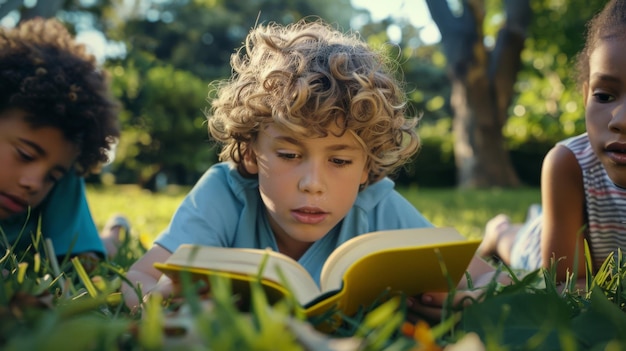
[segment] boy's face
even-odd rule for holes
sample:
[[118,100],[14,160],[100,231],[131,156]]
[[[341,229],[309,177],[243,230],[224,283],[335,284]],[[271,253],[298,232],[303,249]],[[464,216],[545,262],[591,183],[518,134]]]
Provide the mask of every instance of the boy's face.
[[55,184],[59,180],[69,171],[78,154],[78,150],[74,144],[66,140],[59,129],[51,127],[34,128],[25,121],[25,113],[20,110],[7,110],[0,113],[0,219],[5,219],[26,211],[30,207],[38,206]]
[[621,187],[626,187],[626,61],[624,57],[626,53],[626,38],[601,40],[591,54],[589,63],[590,67],[588,83],[584,85],[583,91],[586,110],[586,127],[592,148],[606,170],[609,177],[615,184]]
[[338,138],[331,133],[340,131],[337,127],[331,128],[328,136],[321,138],[306,138],[281,129],[274,125],[270,125],[260,133],[253,147],[254,153],[251,167],[247,166],[249,172],[258,173],[260,194],[269,214],[269,221],[281,251],[288,251],[308,246],[325,235],[344,218],[353,205],[359,190],[359,186],[367,180],[368,172],[366,168],[367,155],[353,134],[347,133]]

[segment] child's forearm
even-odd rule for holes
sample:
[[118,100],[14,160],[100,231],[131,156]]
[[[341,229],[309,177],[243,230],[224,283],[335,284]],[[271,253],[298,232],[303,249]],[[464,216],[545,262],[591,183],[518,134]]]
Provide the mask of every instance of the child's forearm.
[[[493,280],[495,275],[497,271],[488,263],[481,258],[482,257],[475,256],[470,263],[468,268],[468,272],[472,278],[472,285],[475,287],[480,287],[484,286],[488,284]],[[505,272],[501,272],[496,279],[499,283],[507,285],[511,283],[511,279],[509,275]],[[459,284],[458,288],[463,289],[467,288],[467,280],[463,278]]]
[[[172,253],[157,244],[156,244],[141,258],[131,266],[125,277],[134,285],[123,284],[122,291],[126,305],[131,308],[138,306],[142,303],[145,296],[151,293],[159,293],[165,297],[172,293],[172,287],[171,280],[167,279],[161,272],[154,267],[154,262],[165,262]],[[137,291],[141,292],[138,295]]]
[[126,278],[133,283],[133,287],[125,283],[122,286],[121,291],[123,295],[125,303],[128,307],[132,309],[140,305],[143,301],[144,296],[155,289],[157,285],[157,280],[152,276],[143,272],[130,270],[126,275]]

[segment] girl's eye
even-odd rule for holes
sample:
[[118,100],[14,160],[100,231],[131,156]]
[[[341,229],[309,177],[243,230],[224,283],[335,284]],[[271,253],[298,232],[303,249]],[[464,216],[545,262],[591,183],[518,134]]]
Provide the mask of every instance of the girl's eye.
[[284,159],[291,160],[295,159],[299,157],[298,154],[294,153],[284,152],[278,152],[277,155],[278,158],[282,158]]
[[605,93],[594,93],[593,95],[594,97],[597,101],[602,103],[611,102],[615,100],[615,97],[609,94]]
[[337,158],[334,158],[330,160],[332,163],[338,166],[346,166],[352,164],[352,161],[348,160],[341,159]]

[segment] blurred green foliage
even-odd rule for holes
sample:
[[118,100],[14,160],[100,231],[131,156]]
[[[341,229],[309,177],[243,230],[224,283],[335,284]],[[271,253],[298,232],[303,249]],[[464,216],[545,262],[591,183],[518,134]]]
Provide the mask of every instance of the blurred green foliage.
[[[404,80],[409,100],[409,115],[422,115],[420,130],[424,143],[421,153],[409,167],[398,176],[398,183],[425,186],[454,186],[456,169],[450,143],[451,125],[450,88],[445,69],[445,58],[438,44],[426,45],[420,39],[420,30],[405,19],[388,18],[374,22],[366,11],[353,9],[349,0],[296,1],[292,0],[227,0],[92,1],[67,0],[59,2],[61,9],[56,15],[78,31],[91,26],[105,34],[114,50],[103,64],[112,75],[114,92],[123,104],[121,119],[124,130],[114,163],[106,168],[106,182],[135,183],[156,190],[156,175],[160,173],[171,183],[191,185],[209,165],[217,161],[216,151],[208,139],[204,117],[209,104],[209,85],[216,80],[227,78],[230,73],[229,58],[242,43],[248,30],[257,24],[272,21],[287,23],[306,17],[317,16],[346,30],[356,30],[374,47],[383,48],[391,58],[399,62],[398,73]],[[530,0],[533,16],[516,85],[516,95],[510,106],[509,120],[503,131],[513,163],[523,183],[529,185],[538,185],[541,161],[547,150],[557,141],[584,131],[584,113],[574,68],[575,55],[582,48],[586,22],[605,4],[604,0]],[[486,45],[493,45],[498,29],[506,19],[503,14],[503,0],[488,0],[483,2],[485,13],[484,31]],[[27,6],[25,1],[17,10],[25,16],[45,2]],[[400,30],[401,36],[397,42],[390,41],[387,31],[391,26]],[[462,8],[457,1],[448,1],[456,9]]]

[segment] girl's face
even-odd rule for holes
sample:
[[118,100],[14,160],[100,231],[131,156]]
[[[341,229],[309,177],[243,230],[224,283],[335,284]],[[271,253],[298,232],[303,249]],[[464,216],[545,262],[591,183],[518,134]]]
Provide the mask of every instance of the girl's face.
[[260,194],[268,212],[270,224],[278,243],[280,251],[297,259],[311,244],[324,236],[344,218],[353,205],[359,191],[359,186],[367,180],[368,172],[366,168],[367,155],[353,134],[346,133],[340,137],[333,136],[332,132],[338,132],[338,128],[330,128],[329,136],[321,138],[310,138],[299,136],[270,124],[260,133],[253,147],[252,159],[246,163],[247,170],[252,173],[258,173]]
[[586,112],[586,127],[593,150],[601,161],[611,179],[616,185],[626,188],[626,59],[626,39],[600,40],[597,47],[591,52],[589,63],[590,73],[588,82],[583,89]]
[[20,110],[10,110],[0,113],[0,220],[25,212],[30,207],[38,206],[59,179],[67,173],[78,155],[78,151],[74,144],[66,140],[59,129],[51,127],[34,128],[25,121],[25,113]]

